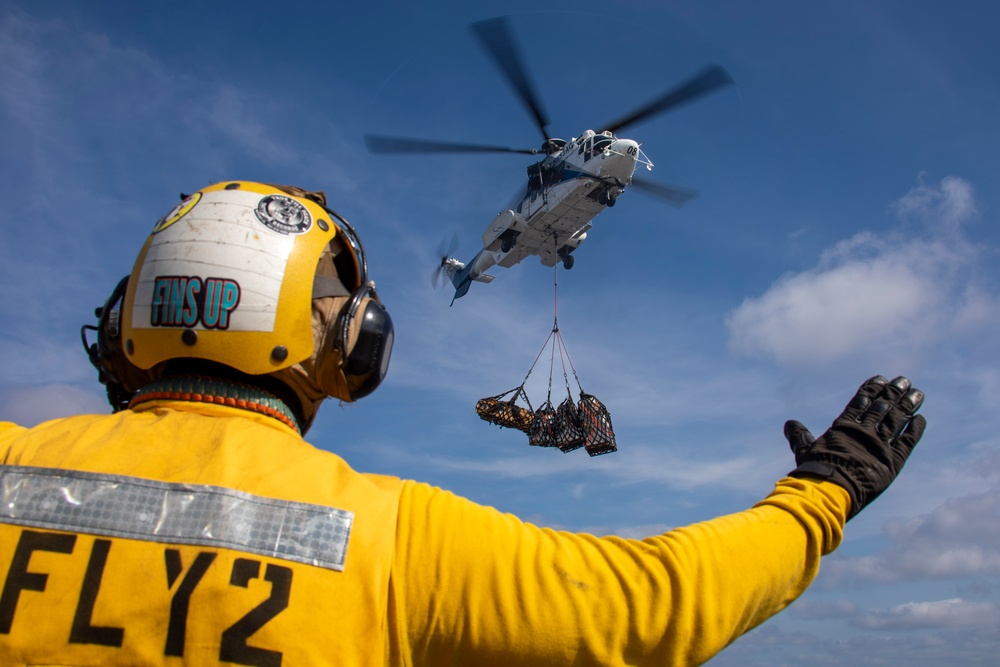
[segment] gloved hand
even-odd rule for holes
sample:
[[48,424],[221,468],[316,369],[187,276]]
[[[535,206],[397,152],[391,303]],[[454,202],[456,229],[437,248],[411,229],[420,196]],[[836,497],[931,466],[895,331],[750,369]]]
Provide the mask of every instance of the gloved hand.
[[922,415],[914,415],[924,400],[923,392],[912,388],[908,378],[898,377],[889,383],[883,376],[875,376],[864,383],[842,413],[825,433],[817,439],[799,421],[787,421],[784,427],[784,433],[793,451],[798,467],[789,474],[794,477],[815,477],[833,482],[848,490],[852,502],[848,520],[855,516],[888,487],[898,474],[926,427],[926,421]]

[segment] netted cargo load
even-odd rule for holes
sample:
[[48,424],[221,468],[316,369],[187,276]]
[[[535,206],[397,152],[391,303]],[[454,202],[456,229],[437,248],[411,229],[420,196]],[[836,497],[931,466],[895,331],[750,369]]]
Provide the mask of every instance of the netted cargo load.
[[609,411],[595,396],[581,392],[578,408],[585,438],[584,448],[591,457],[616,451],[617,447]]
[[[574,369],[573,374],[579,388],[579,402],[575,402],[569,386],[568,375],[563,371],[568,396],[557,407],[553,406],[551,399],[551,374],[548,398],[536,409],[532,409],[524,385],[495,396],[481,399],[476,406],[476,411],[483,420],[504,427],[517,429],[527,434],[530,446],[557,448],[566,453],[583,447],[591,457],[617,451],[617,446],[609,411],[595,396],[584,392]],[[527,409],[517,404],[518,398],[527,404]]]
[[548,400],[536,412],[529,431],[529,444],[533,446],[548,447],[556,447],[565,452],[569,452],[579,448],[585,444],[585,436],[576,406],[571,397],[567,397],[558,408],[554,408]]
[[577,449],[585,444],[585,435],[579,411],[571,396],[567,396],[556,410],[560,429],[555,438],[557,447],[565,453]]
[[[519,430],[527,434],[535,416],[534,412],[522,385],[495,396],[481,399],[476,403],[476,412],[484,420],[499,426]],[[516,404],[517,398],[522,398],[529,407],[525,408]]]
[[529,445],[541,447],[556,447],[556,440],[555,436],[559,428],[557,422],[557,412],[548,400],[536,410],[528,432],[529,438]]
[[[585,393],[558,327],[558,307],[552,330],[525,376],[520,386],[496,396],[481,399],[476,406],[476,411],[483,420],[504,427],[517,429],[528,434],[529,446],[557,448],[564,452],[570,452],[582,447],[592,456],[618,451],[609,411],[594,395]],[[537,410],[532,408],[524,387],[543,353],[551,348],[547,395]],[[566,390],[566,397],[556,408],[552,401],[553,377],[556,371],[555,363],[558,357]],[[579,391],[579,402],[574,401],[569,376],[570,369]],[[525,408],[516,403],[519,398],[529,407]]]

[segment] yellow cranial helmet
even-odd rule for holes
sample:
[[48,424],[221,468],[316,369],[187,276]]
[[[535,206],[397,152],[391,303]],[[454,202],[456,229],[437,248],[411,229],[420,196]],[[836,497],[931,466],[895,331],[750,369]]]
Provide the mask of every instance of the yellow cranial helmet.
[[[326,206],[325,195],[296,188],[241,181],[214,184],[188,196],[157,222],[134,264],[120,308],[120,348],[127,366],[133,366],[139,377],[154,378],[166,363],[176,360],[202,360],[221,364],[251,376],[271,375],[298,393],[306,423],[310,422],[320,401],[330,395],[350,402],[373,391],[385,376],[393,340],[392,322],[368,280],[363,246],[350,224]],[[116,373],[127,391],[138,390],[135,372]]]

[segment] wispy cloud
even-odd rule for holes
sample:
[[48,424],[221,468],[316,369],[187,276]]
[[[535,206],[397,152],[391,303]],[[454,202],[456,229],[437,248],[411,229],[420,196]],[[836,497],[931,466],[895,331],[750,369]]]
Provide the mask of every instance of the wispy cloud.
[[968,602],[956,598],[946,600],[927,602],[910,602],[887,609],[867,611],[852,621],[852,625],[869,630],[922,630],[939,628],[994,627],[1000,624],[1000,607],[994,602]]
[[110,407],[99,386],[92,390],[85,390],[72,386],[58,383],[38,386],[16,386],[0,392],[0,418],[28,427],[33,426],[50,419],[79,414],[110,413]]
[[[213,78],[212,69],[176,71],[164,60],[85,24],[73,25],[56,13],[44,18],[6,6],[0,16],[0,116],[9,178],[5,182],[4,234],[0,239],[0,310],[8,315],[0,339],[9,357],[2,371],[5,381],[30,385],[93,379],[76,334],[130,266],[157,216],[170,209],[180,188],[197,188],[219,178],[282,171],[285,182],[294,182],[308,172],[307,186],[320,174],[340,188],[352,188],[350,173],[330,157],[328,146],[314,140],[317,132],[334,144],[341,138],[325,110],[292,99],[278,90],[270,94]],[[66,398],[56,393],[48,402],[57,406]]]
[[606,456],[594,461],[582,454],[566,465],[551,467],[540,465],[534,451],[526,449],[524,455],[494,459],[439,459],[434,462],[444,468],[469,472],[479,472],[513,478],[579,474],[583,470],[600,472],[611,483],[623,483],[658,482],[684,489],[723,486],[730,489],[759,489],[762,477],[754,471],[759,468],[757,459],[750,457],[737,457],[714,461],[706,460],[702,457],[697,460],[678,456],[677,452],[655,447],[631,444],[629,458]]
[[[842,633],[833,638],[793,629],[779,619],[775,619],[738,640],[728,649],[712,660],[711,665],[723,667],[767,667],[801,665],[850,665],[860,667],[881,667],[885,665],[906,665],[910,667],[938,667],[951,664],[966,667],[993,667],[1000,647],[1000,636],[992,626],[980,625],[954,627],[924,626],[919,634],[912,633],[906,623],[900,623],[898,627],[869,631],[859,627],[854,635]],[[946,615],[946,605],[932,611],[928,608],[919,613],[915,607],[909,612],[914,618],[921,613]],[[869,613],[872,619],[883,619],[891,615],[891,610]],[[954,611],[956,619],[970,610],[956,607]],[[895,607],[900,617],[908,613]],[[992,613],[988,606],[977,611]]]
[[950,499],[928,514],[913,519],[893,519],[884,524],[884,533],[890,543],[880,554],[856,558],[830,559],[821,575],[824,585],[879,582],[884,583],[905,580],[934,579],[1000,575],[1000,491],[993,491]]
[[[79,212],[80,196],[90,199],[89,190],[105,191],[134,188],[141,182],[174,182],[178,173],[194,180],[185,185],[190,190],[213,180],[256,173],[277,173],[308,186],[316,186],[316,174],[338,188],[351,189],[355,184],[350,171],[330,157],[330,149],[344,141],[327,109],[305,103],[265,71],[259,86],[251,86],[205,69],[181,71],[147,51],[79,26],[71,26],[58,18],[44,19],[13,11],[0,16],[0,106],[11,122],[6,136],[22,162],[22,171],[16,175],[40,195],[30,201],[46,209],[72,199]],[[100,179],[110,171],[119,178],[113,186]],[[133,171],[133,164],[149,165],[144,172]],[[158,213],[145,209],[144,216],[153,220]]]
[[856,615],[859,611],[858,606],[855,602],[844,599],[839,599],[830,601],[801,598],[788,608],[788,612],[791,616],[805,620],[824,620],[850,618]]
[[16,12],[11,12],[4,15],[0,21],[0,70],[4,75],[0,80],[0,104],[14,118],[24,123],[36,120],[50,108],[49,97],[42,74],[44,63],[43,55],[33,47],[31,42],[39,30],[36,21]]
[[972,187],[963,179],[952,176],[943,178],[937,186],[924,183],[925,175],[921,174],[919,184],[890,206],[902,220],[915,220],[929,226],[944,225],[951,231],[972,219],[980,212]]

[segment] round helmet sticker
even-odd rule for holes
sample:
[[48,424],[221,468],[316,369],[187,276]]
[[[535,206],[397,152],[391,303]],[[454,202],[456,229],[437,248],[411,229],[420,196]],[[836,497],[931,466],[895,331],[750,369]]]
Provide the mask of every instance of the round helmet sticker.
[[153,234],[162,231],[179,220],[193,209],[193,208],[200,200],[202,196],[202,192],[197,192],[192,195],[186,197],[166,215],[159,220],[155,225],[152,231]]
[[264,197],[259,201],[255,209],[255,215],[262,224],[273,231],[284,235],[293,234],[302,234],[310,229],[312,222],[311,214],[301,203],[290,197],[272,194]]

